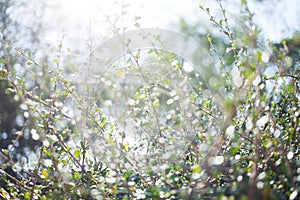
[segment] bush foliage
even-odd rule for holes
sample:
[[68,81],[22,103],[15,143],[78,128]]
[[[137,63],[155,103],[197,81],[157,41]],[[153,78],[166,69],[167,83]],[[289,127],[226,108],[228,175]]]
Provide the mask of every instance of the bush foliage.
[[[300,93],[299,40],[297,36],[277,44],[265,39],[253,21],[253,16],[248,7],[246,1],[242,1],[240,17],[235,26],[230,26],[227,13],[221,1],[216,1],[221,13],[215,14],[203,5],[199,5],[199,12],[205,13],[213,25],[210,29],[212,33],[199,34],[196,29],[182,21],[180,25],[183,32],[199,41],[210,53],[213,62],[206,65],[218,68],[224,87],[225,99],[220,105],[214,102],[199,72],[192,67],[187,60],[171,52],[155,49],[127,52],[124,56],[102,70],[94,71],[100,63],[91,41],[88,56],[79,62],[72,57],[71,50],[64,46],[64,36],[54,49],[56,56],[42,55],[39,49],[32,49],[22,46],[15,48],[12,37],[14,29],[7,26],[12,21],[2,21],[1,58],[0,80],[1,140],[0,173],[1,197],[7,199],[268,199],[299,199],[300,165],[299,139],[300,127]],[[111,23],[115,32],[120,33],[117,23]],[[10,5],[6,1],[0,4],[2,10]],[[217,127],[220,115],[222,120],[222,127]]]

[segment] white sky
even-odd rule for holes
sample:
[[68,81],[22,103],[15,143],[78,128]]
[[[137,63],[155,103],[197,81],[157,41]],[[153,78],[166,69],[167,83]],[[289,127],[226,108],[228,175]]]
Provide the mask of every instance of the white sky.
[[300,31],[300,0],[278,0],[277,3],[273,4],[267,1],[262,4],[263,6],[256,4],[250,4],[251,10],[253,10],[256,15],[255,19],[258,24],[262,27],[266,34],[271,40],[278,41],[284,38],[284,37],[288,37],[292,36],[293,32],[296,30]]
[[[149,1],[135,0],[115,0],[110,1],[106,0],[54,0],[47,3],[53,7],[47,12],[50,19],[49,28],[50,26],[49,40],[56,40],[61,36],[63,31],[68,34],[68,38],[72,41],[77,40],[83,40],[87,38],[90,31],[94,37],[97,36],[98,38],[109,37],[109,31],[111,27],[108,23],[104,22],[106,15],[112,16],[122,11],[122,3],[130,5],[124,9],[129,13],[123,16],[117,25],[120,27],[126,27],[130,29],[134,29],[134,16],[142,16],[139,22],[143,28],[153,28],[158,27],[176,30],[178,26],[178,22],[181,16],[191,23],[199,22],[199,20],[205,24],[210,23],[207,16],[198,8],[199,2],[213,9],[217,9],[215,1],[209,0],[153,0]],[[300,24],[299,19],[300,7],[299,0],[279,0],[274,4],[267,0],[262,3],[249,3],[251,9],[255,14],[256,23],[263,29],[267,38],[277,42],[284,38],[292,35],[293,31],[300,30]],[[240,0],[232,0],[224,6],[230,14],[236,12],[240,9],[236,4]]]
[[[128,14],[124,15],[120,20],[118,24],[119,27],[126,27],[129,29],[136,29],[134,20],[134,16],[139,16],[142,18],[138,21],[142,28],[156,28],[156,27],[172,29],[172,24],[179,24],[177,23],[181,16],[191,19],[196,18],[197,14],[196,12],[200,13],[198,7],[198,2],[194,0],[177,1],[171,0],[153,0],[149,1],[131,0],[119,0],[115,1],[99,0],[56,0],[51,2],[52,6],[52,10],[48,10],[48,15],[51,22],[49,25],[53,27],[49,29],[53,31],[50,37],[56,36],[55,31],[60,35],[63,29],[71,38],[81,37],[82,40],[87,36],[88,30],[92,25],[93,35],[96,35],[109,37],[108,29],[112,27],[108,23],[104,22],[106,20],[106,16],[110,16],[113,18],[117,13],[121,13],[122,10],[126,10]],[[122,4],[129,4],[126,8],[122,9]],[[173,31],[177,28],[173,27]],[[53,13],[57,13],[54,16]]]

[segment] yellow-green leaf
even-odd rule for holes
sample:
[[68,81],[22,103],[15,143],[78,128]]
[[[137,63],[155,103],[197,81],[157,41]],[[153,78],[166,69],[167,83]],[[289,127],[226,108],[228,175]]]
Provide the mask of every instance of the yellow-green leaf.
[[46,169],[42,169],[42,171],[41,172],[44,177],[47,178],[49,175]]

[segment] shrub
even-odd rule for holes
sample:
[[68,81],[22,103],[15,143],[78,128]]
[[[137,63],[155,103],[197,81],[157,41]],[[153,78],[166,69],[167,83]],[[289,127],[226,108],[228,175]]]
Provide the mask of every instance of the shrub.
[[[200,10],[207,14],[210,20],[223,35],[208,34],[206,44],[211,53],[212,62],[203,58],[204,52],[197,54],[206,68],[218,70],[222,80],[217,79],[213,71],[208,69],[209,79],[191,61],[173,52],[162,49],[141,49],[133,51],[130,47],[131,41],[123,41],[126,52],[121,58],[102,64],[101,49],[90,47],[88,55],[79,69],[68,66],[71,62],[63,57],[65,50],[63,43],[63,37],[56,48],[57,57],[44,63],[27,50],[17,50],[20,57],[20,65],[26,66],[30,75],[20,77],[9,65],[12,54],[2,42],[8,55],[1,60],[2,65],[0,72],[2,105],[9,111],[13,110],[17,114],[2,113],[1,120],[8,116],[20,119],[9,125],[16,128],[8,134],[14,134],[7,145],[2,144],[1,165],[1,197],[9,199],[173,199],[296,199],[299,190],[300,172],[299,150],[300,86],[299,54],[291,44],[292,40],[276,44],[265,41],[252,20],[253,14],[249,11],[246,1],[242,1],[242,25],[234,27],[229,26],[226,12],[221,1],[217,1],[222,15],[216,18],[209,8],[200,5]],[[17,156],[18,146],[27,147],[21,141],[31,138],[33,142],[25,153],[26,161]],[[152,41],[160,45],[164,42],[161,37],[153,37]],[[118,34],[122,35],[117,27],[113,27]],[[225,98],[220,98],[224,94]]]

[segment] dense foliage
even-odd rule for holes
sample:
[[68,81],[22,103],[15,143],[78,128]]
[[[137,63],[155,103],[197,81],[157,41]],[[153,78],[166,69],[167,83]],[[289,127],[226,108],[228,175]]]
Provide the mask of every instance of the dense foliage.
[[[253,21],[253,15],[250,11],[245,0],[241,4],[240,20],[236,26],[230,26],[227,13],[221,1],[216,1],[221,13],[214,13],[201,4],[198,12],[204,12],[213,25],[210,29],[211,33],[199,34],[196,29],[181,21],[182,31],[201,42],[210,54],[212,61],[203,60],[202,64],[209,68],[216,67],[223,81],[215,81],[204,82],[202,75],[191,63],[173,52],[155,49],[130,51],[104,68],[98,68],[101,59],[92,42],[88,43],[89,51],[88,56],[79,62],[72,57],[71,50],[64,46],[64,36],[53,49],[48,51],[55,56],[42,56],[38,49],[14,45],[11,31],[18,31],[14,28],[6,28],[13,22],[2,20],[0,87],[1,109],[0,122],[1,151],[0,158],[0,197],[7,199],[271,199],[299,199],[300,165],[300,97],[299,36],[283,41],[279,45],[265,39]],[[216,102],[209,91],[214,85],[224,96],[221,102]],[[111,23],[113,31],[117,34],[121,34],[116,22]],[[9,7],[8,1],[1,2],[1,9]],[[9,15],[2,15],[2,19],[9,19]]]

